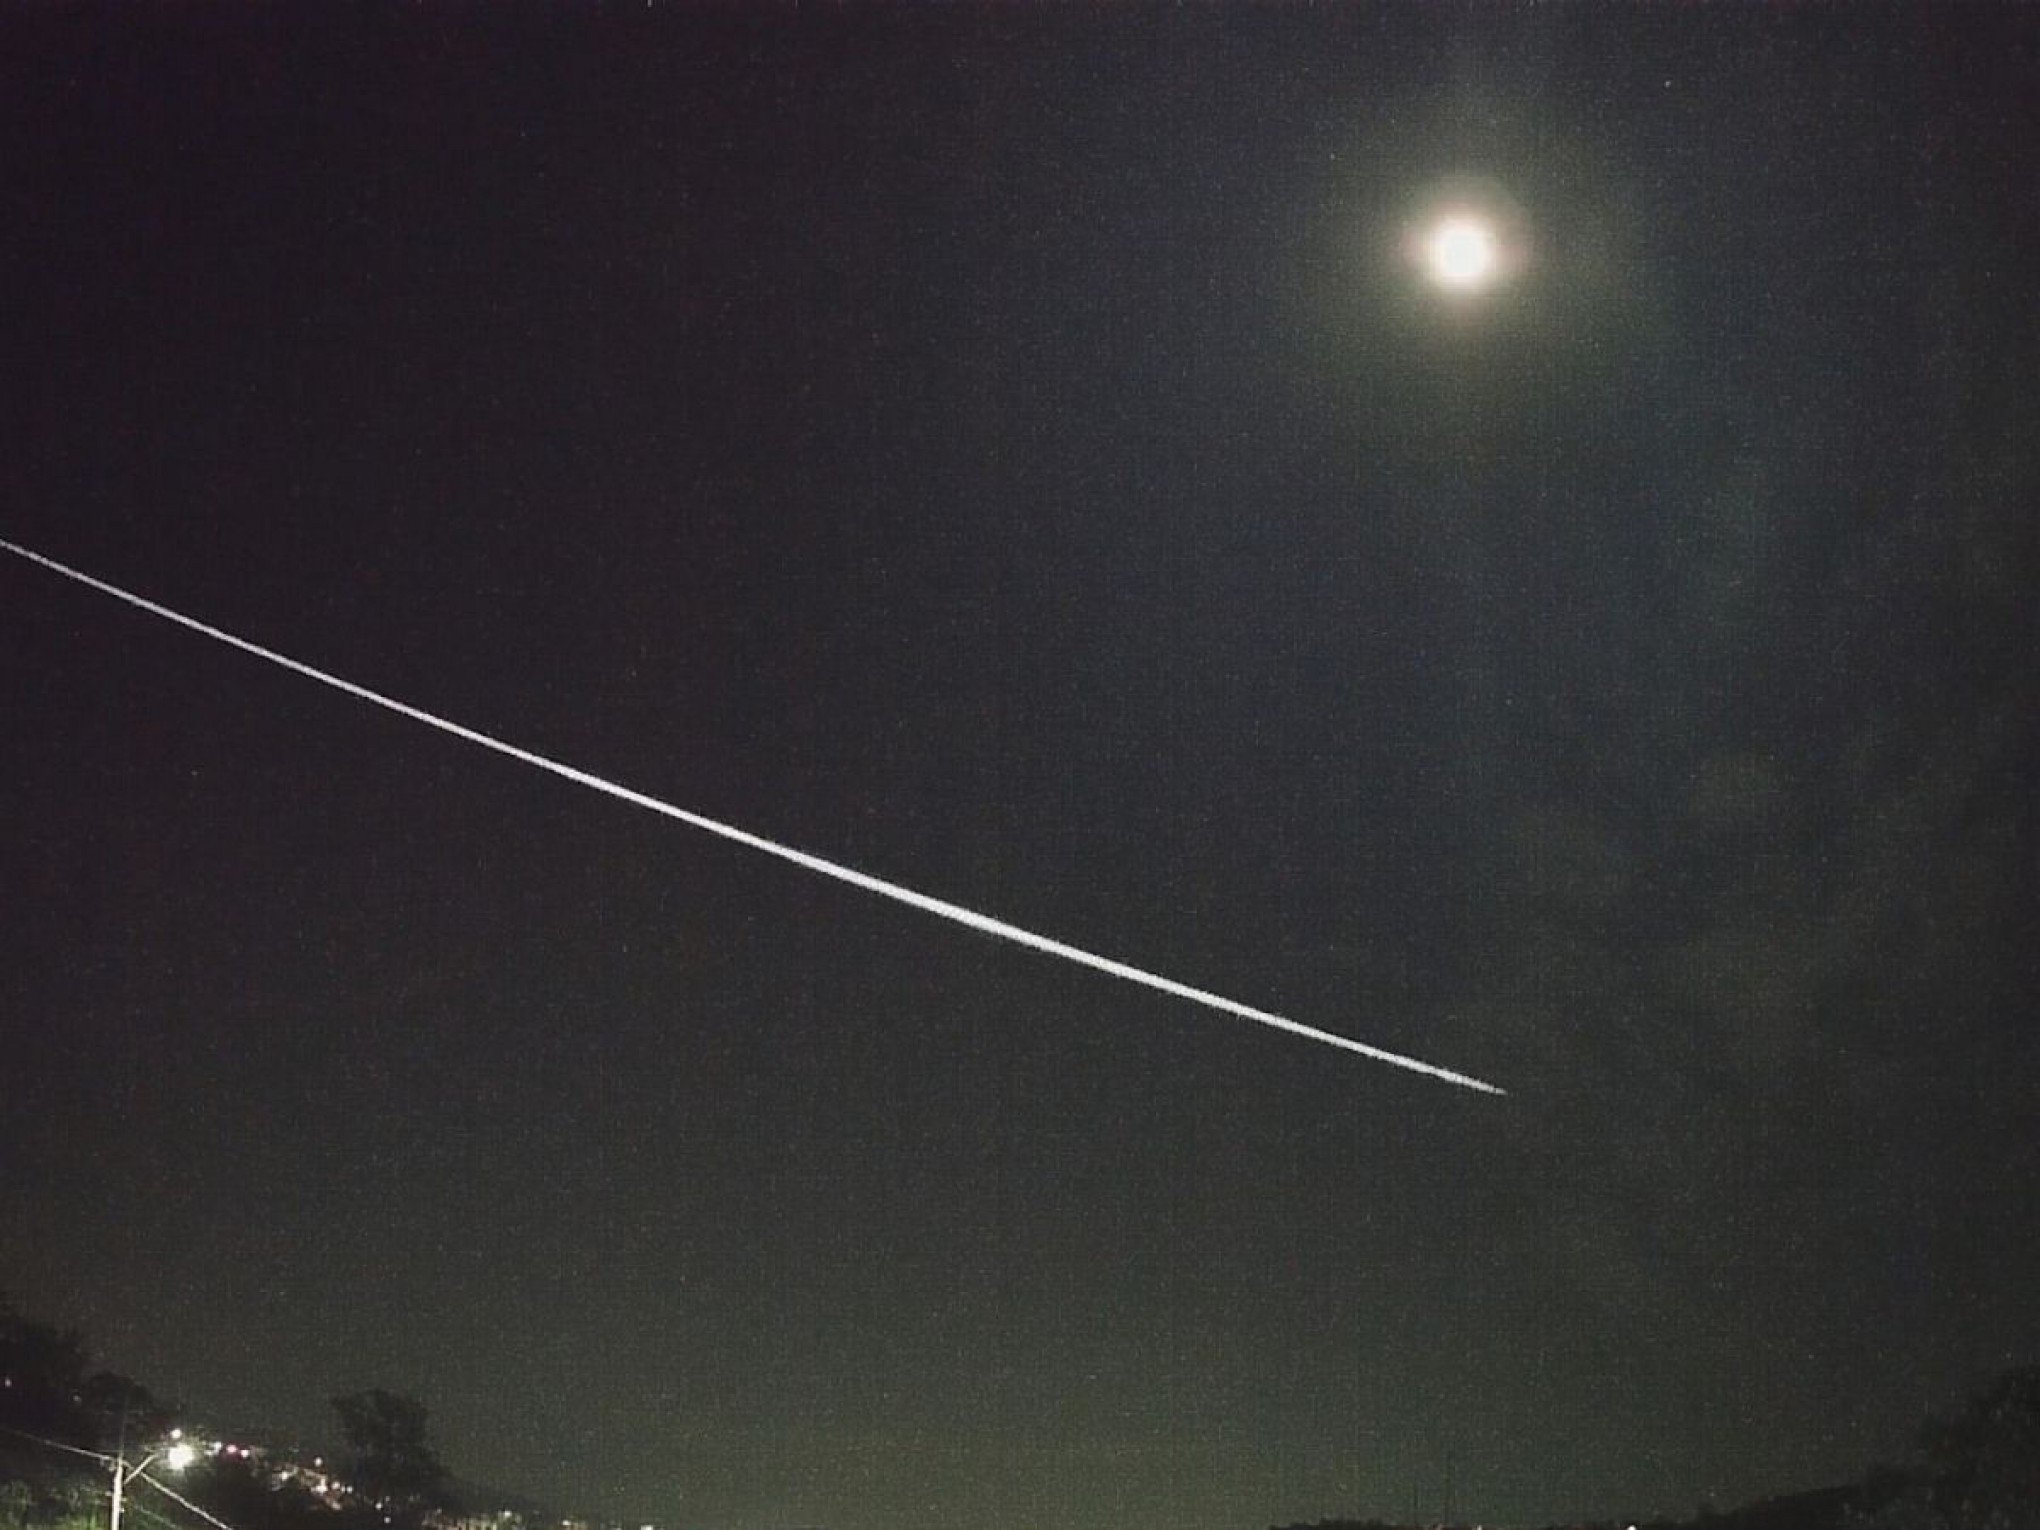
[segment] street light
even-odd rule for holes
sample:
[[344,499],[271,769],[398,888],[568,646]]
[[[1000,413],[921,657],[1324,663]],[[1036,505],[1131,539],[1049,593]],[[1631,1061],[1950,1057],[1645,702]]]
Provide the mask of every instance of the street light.
[[141,1475],[147,1467],[160,1459],[171,1470],[181,1472],[195,1459],[196,1452],[190,1444],[182,1439],[182,1430],[173,1430],[169,1443],[150,1452],[131,1467],[117,1453],[112,1462],[112,1482],[110,1530],[121,1530],[124,1491],[128,1482]]

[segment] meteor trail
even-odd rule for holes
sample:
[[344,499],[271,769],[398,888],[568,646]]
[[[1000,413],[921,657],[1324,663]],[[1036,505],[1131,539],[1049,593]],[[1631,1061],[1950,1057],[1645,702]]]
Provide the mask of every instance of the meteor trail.
[[1202,1006],[1475,1091],[1497,1095],[1507,1092],[1493,1084],[1411,1057],[1327,1032],[1064,942],[710,818],[525,749],[379,693],[181,613],[2,538],[0,549],[145,611],[372,704],[572,782],[807,869],[970,928]]

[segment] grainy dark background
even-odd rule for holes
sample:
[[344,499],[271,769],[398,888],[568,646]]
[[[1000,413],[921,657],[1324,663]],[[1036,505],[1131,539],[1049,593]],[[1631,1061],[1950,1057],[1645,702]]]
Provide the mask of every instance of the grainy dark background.
[[[1154,1530],[1441,1508],[1494,1522],[1672,1512],[1855,1475],[1983,1374],[2040,1354],[2034,829],[2040,26],[2032,10],[1684,8],[658,8],[18,9],[0,22],[1,534],[355,680],[757,831],[1270,1008],[1501,1082],[1505,1101],[1459,1092],[1005,948],[544,778],[0,559],[1,1286],[209,1419],[321,1434],[329,1394],[379,1384],[417,1393],[458,1471],[584,1510],[689,1526]],[[1521,208],[1534,258],[1508,289],[1451,311],[1394,257],[1402,226],[1443,183],[1473,173]]]

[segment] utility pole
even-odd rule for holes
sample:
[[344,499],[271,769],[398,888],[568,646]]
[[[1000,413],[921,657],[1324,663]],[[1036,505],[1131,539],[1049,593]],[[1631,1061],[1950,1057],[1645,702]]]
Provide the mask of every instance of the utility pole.
[[124,1454],[129,1395],[123,1390],[120,1410],[115,1453],[112,1465],[111,1530],[121,1530],[123,1495],[126,1478]]
[[124,1493],[125,1485],[152,1464],[162,1452],[152,1452],[131,1467],[125,1462],[123,1453],[118,1449],[112,1464],[112,1481],[110,1530],[121,1530]]
[[193,1447],[181,1439],[182,1430],[173,1431],[172,1443],[151,1452],[130,1468],[124,1460],[124,1422],[120,1442],[112,1462],[112,1482],[110,1524],[109,1530],[121,1530],[125,1485],[161,1457],[172,1470],[181,1471],[195,1457]]

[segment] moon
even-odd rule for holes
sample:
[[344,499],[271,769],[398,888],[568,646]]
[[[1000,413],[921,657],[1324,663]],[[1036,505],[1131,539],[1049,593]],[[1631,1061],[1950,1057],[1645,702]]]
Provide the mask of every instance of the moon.
[[1462,173],[1434,185],[1410,206],[1402,222],[1401,255],[1411,276],[1453,309],[1482,307],[1527,273],[1533,262],[1533,233],[1530,215],[1508,188],[1490,177]]
[[1501,269],[1500,242],[1494,223],[1474,213],[1456,213],[1439,217],[1423,241],[1423,261],[1427,275],[1435,285],[1447,291],[1472,294],[1486,289],[1494,283]]

